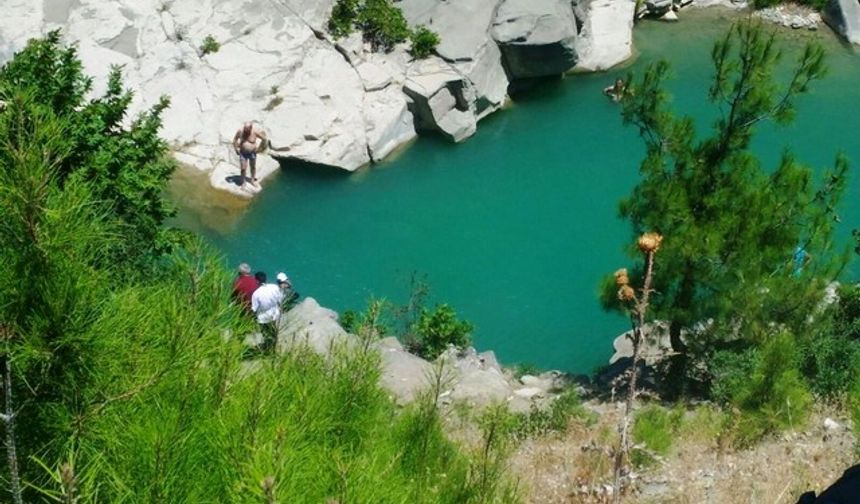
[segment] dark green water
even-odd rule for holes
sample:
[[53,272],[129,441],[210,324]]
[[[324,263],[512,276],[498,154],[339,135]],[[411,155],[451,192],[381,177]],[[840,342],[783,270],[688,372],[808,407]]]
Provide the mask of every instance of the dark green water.
[[[621,249],[632,238],[628,226],[617,218],[617,203],[635,185],[642,147],[635,131],[621,124],[618,107],[601,96],[601,89],[619,76],[661,57],[671,61],[675,76],[671,86],[677,108],[695,116],[703,128],[714,116],[705,99],[711,72],[709,55],[712,42],[729,27],[724,14],[684,12],[681,24],[648,23],[637,27],[636,44],[641,56],[631,68],[598,75],[582,75],[544,84],[519,98],[513,107],[482,122],[477,135],[461,146],[423,137],[394,160],[353,175],[304,169],[284,170],[239,219],[209,218],[209,228],[189,209],[180,216],[180,225],[203,231],[233,264],[243,260],[271,273],[285,269],[302,292],[335,309],[362,308],[371,295],[401,302],[407,298],[411,272],[425,274],[432,288],[431,301],[447,301],[476,326],[475,341],[478,349],[493,349],[505,363],[522,362],[583,373],[606,361],[611,352],[611,341],[628,325],[622,317],[602,312],[597,301],[597,285],[602,275],[629,264]],[[797,123],[785,129],[763,128],[755,145],[765,161],[775,161],[786,146],[813,166],[829,167],[837,150],[844,149],[855,164],[860,163],[860,57],[827,35],[823,37],[830,53],[831,76],[815,86],[815,93],[801,102]],[[851,224],[860,225],[859,180],[853,180],[843,216],[846,237]],[[796,48],[807,35],[785,34],[787,46]]]

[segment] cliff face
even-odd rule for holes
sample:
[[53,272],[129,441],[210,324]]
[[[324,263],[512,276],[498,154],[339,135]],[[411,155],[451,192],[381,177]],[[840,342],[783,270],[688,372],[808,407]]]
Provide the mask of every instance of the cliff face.
[[[87,72],[96,77],[94,93],[99,94],[112,65],[123,65],[126,85],[137,91],[133,111],[147,109],[162,95],[171,96],[171,106],[165,115],[163,136],[170,142],[179,161],[209,173],[212,186],[249,198],[253,193],[236,185],[238,160],[229,143],[242,121],[255,120],[267,130],[272,141],[270,155],[258,158],[258,177],[264,178],[278,169],[277,157],[352,170],[381,159],[416,136],[416,129],[436,131],[456,142],[473,135],[479,120],[504,105],[511,79],[557,74],[570,69],[586,55],[586,70],[608,68],[630,57],[634,2],[627,0],[585,0],[573,5],[564,0],[525,2],[510,0],[475,0],[451,3],[440,0],[404,0],[397,3],[412,26],[423,24],[440,34],[441,42],[436,55],[418,62],[411,59],[404,44],[388,54],[373,53],[358,34],[334,41],[325,29],[334,0],[202,0],[191,2],[159,0],[12,0],[0,22],[0,62],[6,61],[31,38],[59,27],[70,41],[76,42]],[[207,36],[221,44],[216,52],[202,49]]]

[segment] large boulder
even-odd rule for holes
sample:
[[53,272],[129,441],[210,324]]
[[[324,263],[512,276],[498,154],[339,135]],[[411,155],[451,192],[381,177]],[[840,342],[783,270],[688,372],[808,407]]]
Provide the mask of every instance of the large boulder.
[[497,10],[492,33],[501,50],[506,68],[512,79],[519,79],[559,75],[572,68],[577,63],[577,55],[575,45],[577,30],[576,22],[570,2],[566,0],[503,0]]
[[416,127],[421,130],[437,131],[447,138],[455,142],[459,142],[474,134],[476,130],[475,94],[470,82],[466,79],[449,64],[439,58],[430,58],[410,66],[408,77],[404,85],[404,92],[412,99],[412,109],[416,119]]
[[411,25],[425,25],[440,35],[440,43],[436,50],[437,54],[446,61],[469,82],[475,93],[475,109],[477,116],[481,118],[500,108],[507,100],[508,79],[502,63],[498,47],[489,35],[489,30],[493,23],[498,0],[445,1],[441,0],[402,0],[398,5]]
[[432,364],[421,358],[407,352],[403,348],[395,338],[389,337],[379,341],[376,345],[381,357],[381,369],[380,384],[392,394],[394,400],[399,404],[406,404],[416,399],[420,394],[428,389],[433,375],[433,368]]
[[829,0],[826,5],[822,13],[823,20],[848,41],[853,44],[860,44],[860,2],[857,0]]
[[576,0],[575,13],[582,26],[576,44],[576,48],[579,58],[575,70],[585,72],[604,71],[628,60],[633,54],[632,33],[636,3],[632,0]]
[[337,312],[320,306],[314,298],[306,298],[286,313],[281,320],[276,348],[278,353],[283,353],[297,346],[308,346],[315,352],[322,355],[328,355],[335,349],[341,347],[353,347],[358,342],[351,336],[338,324]]

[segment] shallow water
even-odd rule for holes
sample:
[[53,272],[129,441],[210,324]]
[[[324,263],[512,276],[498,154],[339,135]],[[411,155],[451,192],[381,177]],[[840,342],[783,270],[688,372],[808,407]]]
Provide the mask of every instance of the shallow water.
[[[474,336],[478,349],[493,349],[504,363],[522,362],[585,373],[608,359],[613,338],[628,326],[623,317],[600,310],[596,286],[603,275],[629,263],[621,250],[631,238],[630,227],[617,218],[617,203],[634,186],[643,149],[634,129],[622,126],[618,107],[601,96],[602,87],[660,57],[671,61],[675,77],[670,86],[678,109],[693,115],[703,128],[715,117],[705,100],[711,72],[710,47],[728,26],[728,13],[683,11],[680,24],[644,23],[636,28],[636,44],[641,56],[630,68],[594,75],[581,75],[543,84],[519,97],[511,108],[481,122],[477,135],[462,145],[452,145],[434,138],[422,138],[392,160],[352,175],[295,167],[283,170],[246,212],[202,215],[186,207],[177,222],[182,226],[204,232],[232,264],[244,261],[271,274],[285,269],[302,292],[335,309],[362,308],[371,295],[405,303],[412,272],[424,273],[432,288],[431,300],[448,302],[477,327]],[[786,146],[813,166],[830,167],[836,150],[843,149],[855,163],[860,163],[860,146],[855,138],[860,127],[860,57],[825,33],[832,74],[800,103],[797,122],[785,129],[763,128],[755,145],[765,161],[775,162]],[[843,210],[843,241],[852,224],[860,225],[856,175]],[[782,32],[791,48],[810,35]]]

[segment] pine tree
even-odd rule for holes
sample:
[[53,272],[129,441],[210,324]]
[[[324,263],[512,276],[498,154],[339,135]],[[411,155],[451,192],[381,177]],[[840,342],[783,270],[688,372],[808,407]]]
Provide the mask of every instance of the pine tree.
[[[669,320],[673,347],[682,353],[688,349],[680,337],[682,328],[690,328],[701,322],[713,322],[710,333],[763,339],[770,323],[801,325],[820,298],[823,286],[844,263],[843,256],[832,253],[832,237],[837,205],[844,191],[848,166],[841,154],[820,185],[814,184],[812,170],[796,161],[787,150],[775,168],[765,167],[749,149],[756,127],[768,120],[782,126],[794,118],[796,98],[809,91],[809,85],[825,73],[823,48],[811,43],[804,48],[786,83],[779,84],[775,73],[782,56],[773,34],[767,34],[759,23],[744,22],[734,25],[723,38],[715,43],[712,53],[715,75],[707,97],[720,113],[709,135],[699,136],[690,117],[680,116],[669,110],[665,82],[669,68],[665,61],[650,65],[639,79],[631,82],[623,102],[623,121],[638,128],[646,147],[646,156],[640,167],[641,180],[620,206],[620,214],[631,222],[634,235],[653,230],[667,236],[661,255],[661,267],[654,278],[654,317]],[[794,252],[814,260],[793,265]],[[608,305],[613,293],[611,287],[605,299]],[[686,344],[708,343],[700,339]]]

